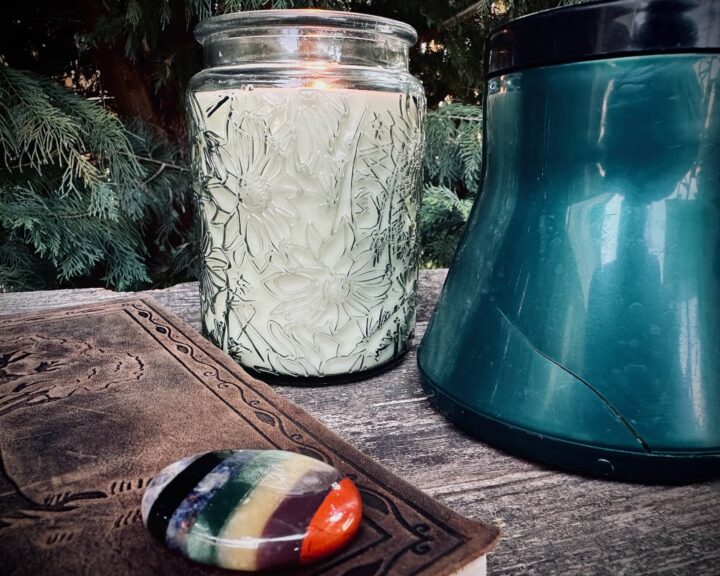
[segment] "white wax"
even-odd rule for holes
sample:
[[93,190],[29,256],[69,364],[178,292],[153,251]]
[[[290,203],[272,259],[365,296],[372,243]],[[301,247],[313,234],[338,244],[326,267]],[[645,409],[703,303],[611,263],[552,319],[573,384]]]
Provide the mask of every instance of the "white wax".
[[325,376],[370,369],[403,352],[414,327],[417,268],[417,218],[422,147],[422,112],[414,100],[403,94],[344,89],[260,88],[197,92],[191,98],[195,186],[203,229],[203,321],[207,335],[244,365],[259,371],[297,376]]

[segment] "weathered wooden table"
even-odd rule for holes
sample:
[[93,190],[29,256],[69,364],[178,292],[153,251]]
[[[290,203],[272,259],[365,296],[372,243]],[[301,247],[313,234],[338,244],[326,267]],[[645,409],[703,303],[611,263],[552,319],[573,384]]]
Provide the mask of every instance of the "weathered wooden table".
[[[489,558],[489,573],[498,574],[720,574],[720,480],[686,486],[646,486],[590,479],[560,472],[501,452],[458,431],[431,408],[420,386],[414,349],[423,333],[445,276],[445,271],[421,272],[419,309],[415,345],[404,361],[388,373],[357,383],[316,388],[277,386],[278,390],[349,441],[409,481],[462,514],[502,526],[504,537]],[[11,294],[0,294],[0,314],[100,301],[120,294],[100,289],[85,289]],[[196,282],[147,293],[199,329],[199,296]]]

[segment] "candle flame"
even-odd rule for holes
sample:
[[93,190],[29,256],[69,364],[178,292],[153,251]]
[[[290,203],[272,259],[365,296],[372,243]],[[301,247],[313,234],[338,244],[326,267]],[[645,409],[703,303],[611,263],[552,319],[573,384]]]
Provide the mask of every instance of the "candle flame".
[[325,81],[317,79],[310,82],[309,87],[315,89],[323,90],[328,89],[328,85]]

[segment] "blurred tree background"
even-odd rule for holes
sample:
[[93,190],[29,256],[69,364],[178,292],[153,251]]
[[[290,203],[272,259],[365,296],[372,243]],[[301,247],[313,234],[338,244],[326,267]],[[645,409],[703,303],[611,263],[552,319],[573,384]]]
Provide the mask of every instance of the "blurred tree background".
[[0,291],[101,285],[122,290],[163,286],[195,277],[197,268],[183,98],[189,78],[202,68],[202,53],[191,32],[198,21],[216,14],[252,9],[313,7],[369,13],[405,21],[419,30],[419,40],[411,54],[411,72],[422,80],[428,97],[427,145],[420,226],[424,266],[448,266],[478,189],[481,169],[482,68],[483,44],[489,30],[507,19],[568,3],[574,0],[274,0],[38,0],[8,3],[0,28],[0,144],[4,161],[0,166]]

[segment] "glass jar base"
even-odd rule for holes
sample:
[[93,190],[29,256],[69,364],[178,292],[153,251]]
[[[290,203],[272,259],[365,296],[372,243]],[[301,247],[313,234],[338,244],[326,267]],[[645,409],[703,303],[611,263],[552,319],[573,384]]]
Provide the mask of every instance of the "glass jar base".
[[407,348],[396,356],[385,362],[368,369],[355,372],[329,375],[323,376],[301,376],[281,375],[258,371],[238,363],[247,373],[256,378],[270,384],[277,385],[285,385],[303,387],[318,387],[357,382],[377,376],[390,370],[402,362],[406,357],[408,350]]

